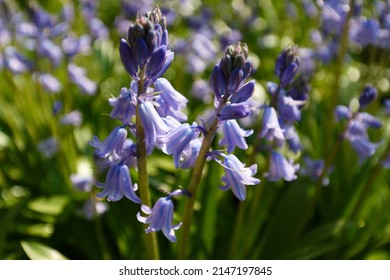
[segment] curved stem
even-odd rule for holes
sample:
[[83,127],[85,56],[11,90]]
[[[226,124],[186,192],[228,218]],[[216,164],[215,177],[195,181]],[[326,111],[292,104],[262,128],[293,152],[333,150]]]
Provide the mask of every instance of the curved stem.
[[[143,126],[141,121],[139,109],[139,102],[137,102],[136,109],[136,131],[137,153],[138,184],[140,191],[140,197],[143,203],[148,206],[151,206],[151,200],[150,196],[148,179],[147,168],[147,160],[146,162],[147,153],[145,141],[145,134]],[[155,231],[150,233],[146,234],[146,246],[148,258],[153,259],[159,259],[159,250],[157,238]],[[138,88],[138,99],[144,92],[144,85],[145,67],[146,66],[142,67],[139,75]]]
[[217,129],[218,125],[218,121],[217,117],[215,117],[211,126],[204,138],[202,145],[200,149],[199,154],[194,167],[188,189],[192,196],[188,200],[184,212],[183,221],[183,225],[181,231],[181,237],[179,241],[179,259],[186,259],[187,255],[187,244],[189,237],[190,226],[193,212],[194,208],[194,204],[196,200],[196,195],[201,178],[205,163],[207,158],[207,154],[209,151]]
[[203,170],[206,162],[207,156],[218,128],[218,115],[220,111],[225,105],[227,101],[229,96],[225,95],[221,101],[217,109],[216,109],[214,118],[211,125],[207,130],[200,149],[199,154],[195,163],[189,184],[188,189],[191,195],[185,207],[183,218],[183,225],[181,231],[181,237],[179,241],[179,251],[178,255],[179,259],[187,259],[187,244],[189,237],[190,228],[196,197]]

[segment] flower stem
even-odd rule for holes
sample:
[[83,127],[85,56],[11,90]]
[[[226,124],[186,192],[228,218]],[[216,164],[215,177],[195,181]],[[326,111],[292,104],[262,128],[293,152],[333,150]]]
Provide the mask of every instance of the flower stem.
[[[140,197],[143,203],[148,206],[151,206],[151,200],[150,196],[148,179],[147,168],[147,163],[146,159],[147,155],[145,140],[145,134],[143,126],[141,121],[139,109],[139,100],[136,106],[136,131],[137,153],[138,184],[140,191]],[[159,259],[159,250],[157,238],[155,232],[146,234],[146,245],[147,255],[149,259]],[[140,71],[138,85],[138,99],[144,92],[144,87],[145,65]]]
[[186,259],[187,255],[187,244],[189,237],[190,226],[195,203],[196,199],[196,195],[201,178],[205,163],[207,158],[207,154],[209,151],[213,140],[217,130],[218,124],[218,119],[219,118],[215,117],[203,140],[202,145],[200,149],[199,154],[192,172],[191,178],[188,189],[192,196],[189,198],[185,207],[183,219],[183,225],[181,231],[181,237],[179,241],[179,259]]
[[227,101],[229,96],[225,95],[221,101],[217,109],[212,123],[205,134],[197,159],[195,163],[189,184],[188,190],[192,194],[187,203],[184,210],[183,221],[183,225],[181,231],[181,237],[179,241],[179,251],[178,255],[179,259],[187,259],[187,243],[189,238],[189,234],[192,216],[194,210],[194,206],[196,199],[196,195],[199,185],[204,167],[206,162],[207,156],[218,128],[218,115],[220,111],[225,105]]

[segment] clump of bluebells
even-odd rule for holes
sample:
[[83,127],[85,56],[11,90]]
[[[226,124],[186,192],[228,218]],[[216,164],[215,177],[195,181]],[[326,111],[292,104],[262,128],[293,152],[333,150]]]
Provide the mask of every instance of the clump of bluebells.
[[281,52],[278,57],[275,66],[275,73],[279,80],[278,84],[270,81],[267,85],[268,92],[270,96],[270,101],[262,106],[264,110],[262,124],[262,129],[258,137],[264,140],[262,146],[257,148],[269,151],[270,157],[270,165],[269,170],[264,176],[270,181],[278,181],[282,179],[286,181],[294,181],[297,177],[296,173],[299,169],[299,164],[294,163],[292,159],[287,159],[281,151],[285,148],[295,154],[301,151],[302,147],[298,134],[295,129],[294,124],[301,120],[301,111],[308,98],[308,92],[309,88],[306,81],[303,76],[298,75],[299,68],[301,64],[300,58],[298,55],[298,47],[294,45],[290,45]]
[[378,94],[376,89],[371,85],[367,85],[361,94],[358,100],[354,99],[353,98],[348,108],[343,105],[338,105],[335,110],[335,115],[336,121],[347,121],[346,129],[344,131],[342,135],[342,139],[348,140],[359,158],[360,163],[364,162],[369,157],[375,153],[380,144],[381,143],[375,143],[370,141],[367,129],[372,128],[378,129],[382,127],[381,122],[375,117],[365,111],[366,107],[375,100]]
[[[97,183],[97,187],[104,188],[97,197],[106,197],[110,201],[117,201],[125,197],[133,202],[141,205],[141,211],[150,216],[145,218],[138,213],[138,220],[149,225],[145,232],[148,233],[161,230],[170,241],[177,241],[174,232],[181,224],[173,225],[173,215],[174,209],[172,198],[179,195],[191,196],[199,183],[201,174],[194,171],[188,191],[179,189],[157,200],[154,206],[150,207],[143,197],[137,194],[138,185],[144,184],[146,179],[141,178],[140,169],[147,167],[139,164],[156,148],[173,157],[175,168],[193,168],[201,171],[207,159],[215,160],[224,168],[225,174],[222,178],[222,190],[231,190],[240,201],[246,199],[246,185],[256,185],[261,181],[253,177],[258,169],[256,164],[247,167],[232,153],[236,147],[243,149],[248,148],[245,138],[253,133],[252,129],[248,131],[241,128],[236,120],[247,117],[252,111],[248,101],[254,90],[254,81],[246,82],[253,68],[252,63],[248,58],[248,50],[246,45],[239,42],[227,45],[223,59],[213,69],[210,79],[210,85],[214,92],[214,112],[210,119],[202,119],[200,125],[196,122],[187,123],[187,116],[184,112],[188,99],[175,90],[168,80],[161,77],[173,60],[174,54],[168,47],[169,41],[165,17],[157,7],[142,16],[138,15],[136,21],[128,28],[128,39],[121,39],[119,49],[122,62],[126,71],[133,79],[129,88],[122,88],[118,97],[109,98],[109,102],[112,107],[111,118],[121,121],[121,125],[115,127],[109,135],[102,141],[96,137],[89,143],[95,148],[95,155],[99,158],[97,165],[108,170],[104,183]],[[212,151],[211,145],[217,131],[224,131],[224,137],[219,144],[226,148],[228,154],[220,150]],[[132,183],[129,168],[135,168],[139,172],[138,183]]]

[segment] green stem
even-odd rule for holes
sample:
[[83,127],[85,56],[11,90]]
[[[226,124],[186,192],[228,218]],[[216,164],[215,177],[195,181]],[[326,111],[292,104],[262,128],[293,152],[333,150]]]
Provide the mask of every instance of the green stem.
[[376,164],[372,172],[371,172],[367,182],[364,187],[351,213],[350,218],[351,220],[355,218],[357,214],[359,209],[362,207],[363,203],[364,200],[374,184],[376,179],[383,168],[381,164],[387,157],[389,155],[390,149],[390,142],[379,160],[378,164]]
[[188,189],[191,194],[191,196],[188,200],[184,210],[183,221],[181,232],[181,237],[179,241],[179,251],[178,255],[179,259],[187,259],[187,244],[189,237],[190,227],[196,199],[196,196],[204,167],[207,159],[207,154],[210,149],[218,127],[218,115],[220,111],[226,103],[229,95],[225,95],[219,106],[216,110],[216,113],[213,121],[210,127],[207,131],[203,140],[199,153],[198,157],[195,163],[189,184]]
[[340,81],[341,75],[343,68],[344,62],[344,58],[346,51],[348,42],[349,34],[348,35],[349,29],[349,22],[355,8],[355,0],[351,0],[350,3],[349,8],[350,6],[348,13],[347,13],[344,25],[342,27],[339,50],[337,57],[335,72],[335,77],[332,94],[331,108],[335,108],[335,107],[338,103],[338,99],[340,88]]
[[[147,169],[147,160],[146,162],[147,153],[145,141],[145,134],[143,126],[141,120],[140,116],[139,107],[140,102],[138,100],[136,107],[136,132],[137,154],[138,183],[139,188],[140,192],[140,197],[143,203],[148,206],[151,206],[151,198],[149,188]],[[159,250],[157,237],[155,232],[151,232],[146,235],[146,247],[148,258],[156,260],[159,259]],[[144,87],[145,65],[140,71],[138,85],[138,98],[144,93]]]

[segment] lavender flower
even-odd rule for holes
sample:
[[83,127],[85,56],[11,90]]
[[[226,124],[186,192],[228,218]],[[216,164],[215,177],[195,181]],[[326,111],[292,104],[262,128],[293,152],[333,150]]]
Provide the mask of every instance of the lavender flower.
[[71,125],[77,127],[78,127],[81,125],[82,121],[82,115],[80,111],[76,110],[73,111],[65,115],[60,119],[60,123],[64,125]]
[[152,209],[146,205],[142,205],[141,208],[142,212],[148,215],[148,217],[143,217],[140,212],[137,215],[137,219],[141,222],[149,225],[145,232],[147,233],[159,231],[161,230],[168,240],[172,242],[176,242],[175,232],[173,232],[181,227],[181,223],[174,225],[172,224],[173,222],[174,206],[172,200],[173,196],[185,195],[189,195],[187,191],[182,190],[178,190],[165,197],[159,198],[155,204]]
[[296,179],[297,177],[296,173],[299,169],[299,164],[294,165],[291,161],[287,161],[285,157],[279,153],[275,151],[272,151],[271,155],[270,166],[269,172],[265,174],[265,177],[270,181],[280,181],[278,180],[283,179],[286,181],[292,181]]
[[245,185],[256,185],[260,183],[259,179],[253,177],[257,171],[257,165],[255,164],[247,167],[234,155],[228,155],[220,154],[224,159],[222,163],[218,162],[225,168],[225,175],[221,178],[225,185],[221,186],[220,189],[224,191],[231,189],[234,195],[241,201],[245,200],[246,196],[246,189]]
[[272,141],[274,138],[278,140],[283,141],[284,139],[283,131],[280,126],[276,111],[273,107],[269,106],[267,106],[264,111],[262,126],[262,130],[259,135],[261,137],[265,137],[268,141]]
[[145,101],[140,103],[139,107],[141,120],[144,127],[146,143],[151,147],[155,146],[159,137],[166,134],[171,129],[167,125],[159,115],[153,105],[150,101]]
[[116,98],[115,97],[111,98],[109,98],[109,104],[113,107],[111,112],[110,115],[111,117],[119,120],[123,123],[125,124],[129,124],[131,123],[133,118],[136,114],[135,101],[136,103],[135,97],[135,93],[133,93],[131,89],[123,88],[122,87],[120,94],[120,96]]
[[45,90],[51,93],[57,93],[62,90],[62,86],[59,80],[55,77],[48,73],[43,73],[39,75],[39,82],[41,83]]
[[122,150],[123,144],[127,136],[127,131],[125,127],[121,126],[116,126],[118,127],[114,128],[107,138],[102,142],[101,142],[95,135],[93,140],[89,142],[90,145],[96,148],[96,152],[95,152],[98,156],[102,158],[106,158],[112,155],[114,159],[120,159],[121,157]]
[[234,120],[227,120],[222,123],[222,129],[224,137],[222,139],[219,144],[220,145],[226,145],[228,153],[232,153],[236,146],[242,149],[246,150],[248,147],[245,138],[253,134],[253,130],[249,130],[245,131],[238,125],[237,121],[233,119]]
[[97,182],[96,185],[105,189],[96,195],[101,198],[107,196],[107,201],[116,201],[120,200],[124,196],[135,203],[141,203],[140,198],[136,195],[135,191],[137,190],[137,186],[135,183],[133,186],[127,165],[122,163],[118,163],[111,166],[107,174],[106,179],[104,184]]
[[173,154],[175,167],[178,169],[181,155],[188,146],[192,140],[193,140],[198,136],[199,132],[194,125],[192,126],[186,123],[185,123],[178,126],[165,135],[160,137],[160,142],[162,142],[162,149],[165,153],[169,154]]
[[70,80],[84,93],[88,95],[94,95],[97,89],[97,84],[85,76],[85,70],[83,67],[79,67],[72,63],[68,65],[68,72]]

